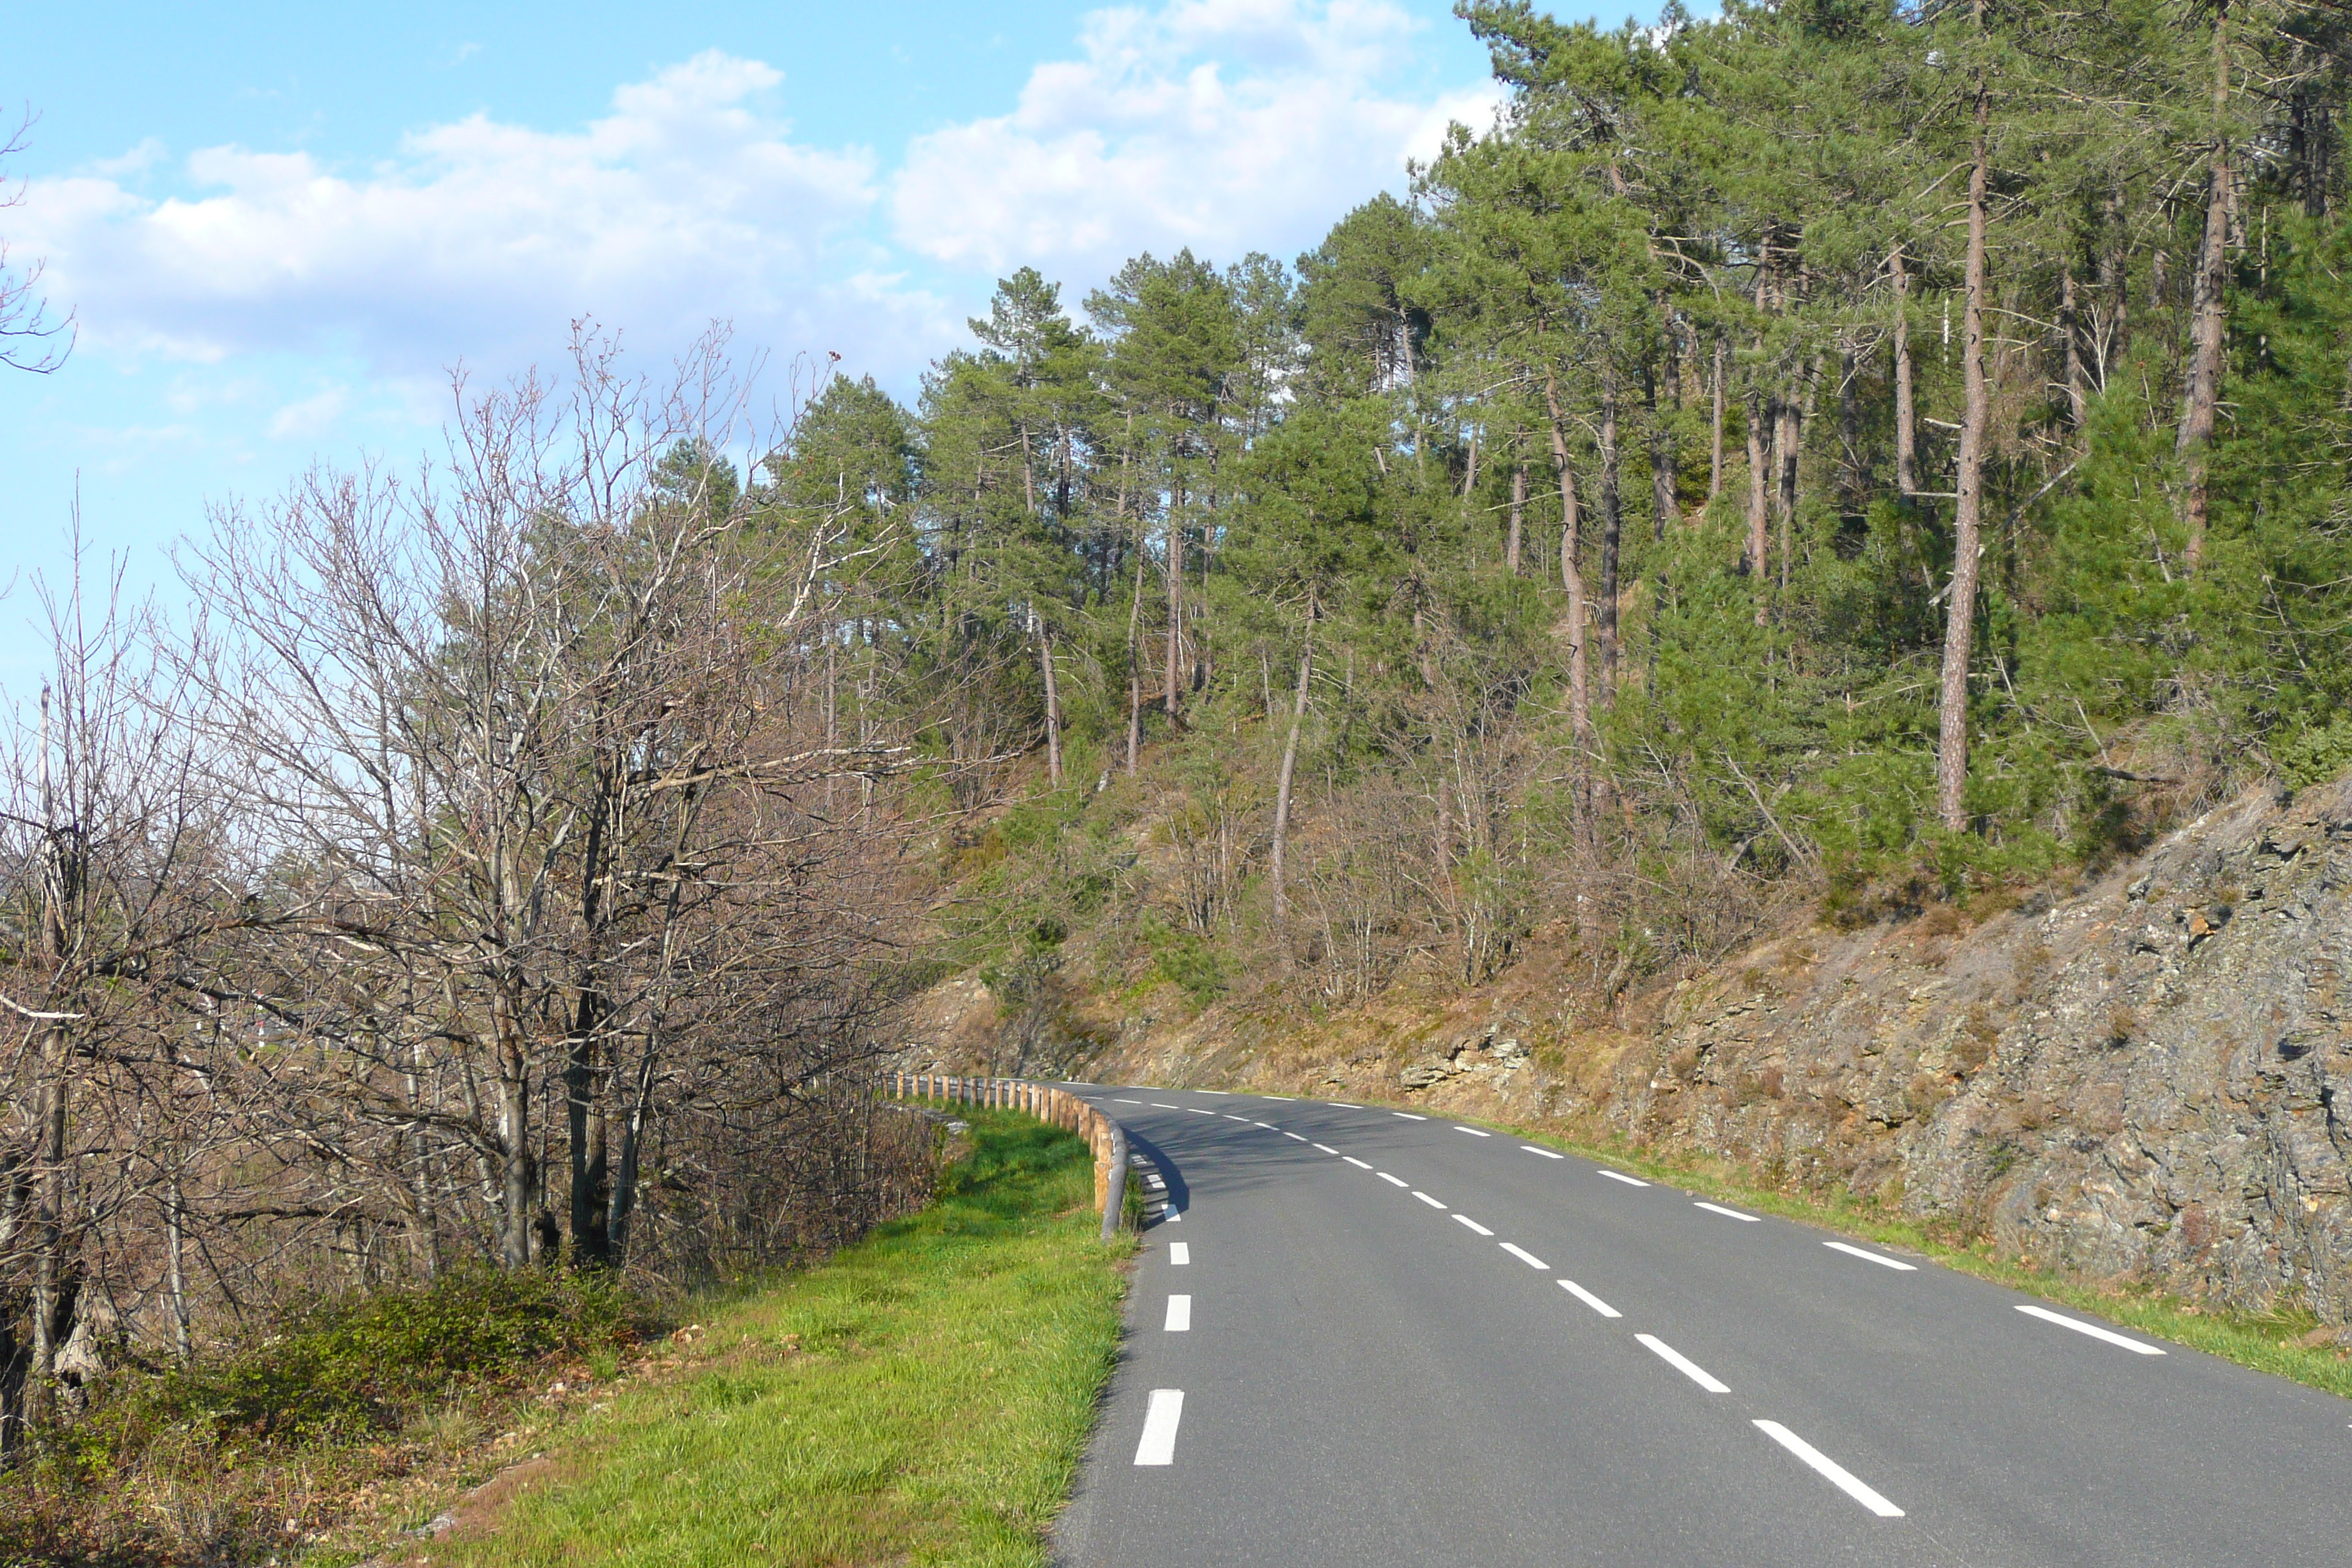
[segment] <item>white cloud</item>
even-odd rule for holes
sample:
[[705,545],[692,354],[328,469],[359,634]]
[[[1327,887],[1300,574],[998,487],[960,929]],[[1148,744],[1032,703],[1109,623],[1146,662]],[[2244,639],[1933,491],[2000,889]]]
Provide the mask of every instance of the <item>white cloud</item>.
[[332,386],[311,396],[286,405],[274,415],[268,426],[268,434],[274,439],[310,440],[328,430],[341,418],[350,402],[348,389]]
[[26,252],[48,256],[55,296],[79,303],[88,347],[208,361],[258,351],[356,353],[377,371],[402,375],[437,369],[460,356],[495,367],[551,349],[572,318],[587,314],[666,346],[713,318],[734,319],[751,340],[793,348],[845,329],[834,320],[845,309],[895,341],[908,325],[875,319],[876,310],[927,326],[940,311],[923,295],[877,300],[835,280],[874,259],[859,232],[877,195],[871,152],[805,146],[762,104],[782,79],[772,67],[711,51],[616,91],[610,114],[574,132],[550,132],[475,117],[412,134],[393,158],[356,173],[326,166],[309,155],[208,147],[185,160],[189,192],[155,200],[118,181],[135,163],[34,184],[21,216]]
[[1036,66],[1013,112],[936,131],[913,142],[891,197],[900,243],[947,264],[1001,270],[1025,262],[1078,273],[1105,273],[1134,251],[1191,246],[1225,260],[1248,248],[1282,254],[1314,243],[1345,206],[1402,184],[1406,158],[1433,155],[1449,120],[1486,126],[1500,99],[1491,83],[1449,93],[1415,95],[1395,86],[1423,23],[1384,0],[1176,0],[1154,12],[1124,6],[1090,15],[1079,41],[1083,58]]

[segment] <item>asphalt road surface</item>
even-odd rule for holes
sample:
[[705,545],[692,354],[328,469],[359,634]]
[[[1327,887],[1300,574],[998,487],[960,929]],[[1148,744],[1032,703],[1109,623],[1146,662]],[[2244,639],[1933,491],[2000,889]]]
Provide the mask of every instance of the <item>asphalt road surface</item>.
[[1056,1545],[1068,1568],[1433,1565],[2088,1565],[2121,1568],[2352,1567],[2352,1404],[1889,1251],[1729,1207],[1449,1121],[1329,1102],[1143,1089],[1087,1089],[1164,1173],[1168,1213],[1149,1227],[1130,1300],[1127,1344]]

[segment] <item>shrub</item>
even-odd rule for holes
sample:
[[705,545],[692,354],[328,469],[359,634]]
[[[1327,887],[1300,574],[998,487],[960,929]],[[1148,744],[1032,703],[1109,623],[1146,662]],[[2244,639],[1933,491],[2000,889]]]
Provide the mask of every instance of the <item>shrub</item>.
[[253,1344],[105,1390],[89,1435],[100,1448],[136,1447],[151,1436],[173,1428],[281,1440],[347,1437],[395,1429],[421,1405],[469,1387],[510,1383],[549,1356],[610,1354],[653,1326],[646,1304],[616,1282],[595,1276],[476,1267],[452,1272],[429,1287],[320,1301],[289,1316],[275,1332]]

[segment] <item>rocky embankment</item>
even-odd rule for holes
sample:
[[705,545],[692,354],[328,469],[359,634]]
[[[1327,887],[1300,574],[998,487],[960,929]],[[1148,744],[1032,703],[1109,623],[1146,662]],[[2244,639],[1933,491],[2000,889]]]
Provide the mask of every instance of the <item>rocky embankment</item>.
[[[2305,1307],[2331,1324],[2352,1321],[2352,804],[2349,779],[2295,797],[2266,790],[2189,825],[2136,860],[2060,898],[2040,896],[1971,926],[1948,906],[1906,923],[1843,933],[1819,927],[1762,944],[1698,978],[1633,998],[1613,1029],[1573,1025],[1574,999],[1537,956],[1490,988],[1454,997],[1391,997],[1309,1026],[1286,1008],[1139,1015],[1093,1025],[1095,1075],[1376,1098],[1618,1135],[1660,1151],[1727,1158],[1790,1185],[1840,1185],[1992,1239],[1999,1251],[2084,1277],[2138,1279],[2237,1310]],[[965,980],[963,1005],[933,1010],[934,1039],[971,1042],[987,1028],[983,996]]]
[[1780,942],[1667,1000],[1654,1035],[1582,1088],[1583,1107],[1641,1142],[1737,1159],[1801,1178],[1830,1175],[1922,1215],[1959,1219],[2000,1247],[2083,1275],[2139,1279],[2242,1310],[2299,1304],[2338,1324],[2352,1318],[2352,1004],[2344,988],[2352,950],[2352,782],[2292,797],[2263,793],[2190,824],[2135,863],[2064,901],[2017,908],[1968,931],[1937,932],[1933,917],[1906,929]]

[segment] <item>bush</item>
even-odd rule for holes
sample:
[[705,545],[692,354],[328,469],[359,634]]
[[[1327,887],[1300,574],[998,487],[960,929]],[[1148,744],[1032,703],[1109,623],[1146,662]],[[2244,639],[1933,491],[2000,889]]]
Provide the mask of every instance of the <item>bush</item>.
[[469,1387],[511,1383],[549,1355],[605,1353],[634,1342],[653,1324],[646,1304],[614,1280],[541,1270],[500,1271],[484,1267],[462,1269],[422,1289],[320,1301],[288,1319],[278,1331],[253,1344],[132,1383],[105,1400],[91,1435],[110,1447],[169,1427],[285,1440],[354,1436],[395,1429],[420,1406]]

